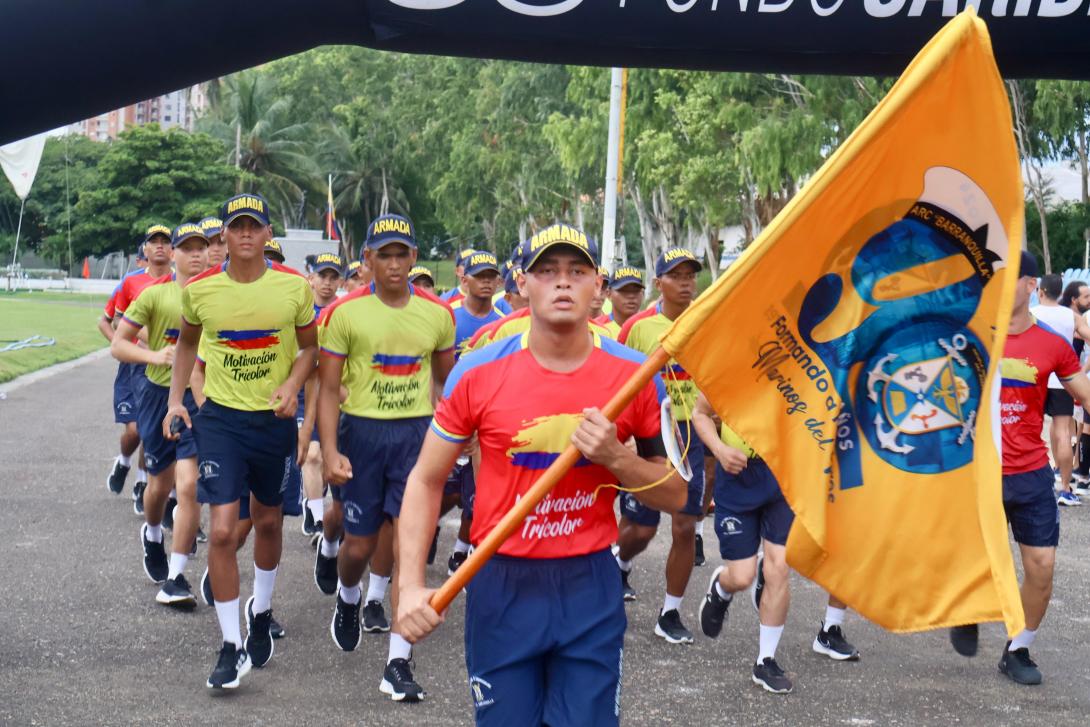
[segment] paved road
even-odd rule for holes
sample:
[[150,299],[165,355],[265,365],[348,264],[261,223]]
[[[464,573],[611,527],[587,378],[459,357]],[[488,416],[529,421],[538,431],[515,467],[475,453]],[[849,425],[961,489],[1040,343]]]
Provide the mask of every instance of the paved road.
[[[377,691],[387,639],[367,635],[360,650],[349,655],[336,650],[328,634],[333,600],[318,593],[311,580],[312,555],[292,518],[286,524],[284,560],[274,606],[288,632],[267,669],[252,672],[238,692],[214,697],[204,686],[220,638],[212,609],[174,613],[154,603],[155,589],[141,572],[138,526],[127,497],[110,496],[103,483],[117,440],[108,405],[113,364],[99,359],[68,373],[15,390],[0,402],[0,533],[0,695],[0,724],[116,725],[161,721],[277,725],[319,724],[460,725],[472,723],[462,655],[462,601],[456,603],[443,630],[416,651],[418,680],[429,690],[426,703],[396,706]],[[1086,725],[1090,700],[1090,507],[1064,513],[1056,595],[1035,653],[1047,679],[1041,688],[1018,687],[997,674],[995,663],[1004,639],[996,626],[985,627],[981,655],[971,661],[953,655],[942,633],[895,637],[852,616],[846,629],[865,657],[860,663],[835,664],[809,651],[824,605],[821,591],[798,577],[793,581],[794,603],[778,657],[796,680],[796,692],[783,698],[765,694],[749,682],[748,668],[755,654],[757,616],[744,602],[735,606],[726,630],[717,641],[701,638],[691,647],[670,646],[650,633],[661,594],[665,542],[660,539],[636,564],[634,579],[641,599],[629,607],[630,625],[626,642],[623,718],[630,725],[731,723],[773,725]],[[695,609],[711,568],[698,568],[683,611],[695,631]],[[445,526],[439,552],[449,552],[455,528]],[[205,564],[202,549],[189,568],[198,575]],[[436,584],[443,577],[437,566],[430,574]]]

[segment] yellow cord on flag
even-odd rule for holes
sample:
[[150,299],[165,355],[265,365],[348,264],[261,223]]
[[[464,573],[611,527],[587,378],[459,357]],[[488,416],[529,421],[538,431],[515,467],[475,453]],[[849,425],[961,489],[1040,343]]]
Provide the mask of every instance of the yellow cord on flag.
[[[667,473],[661,478],[646,485],[635,487],[625,487],[620,484],[604,483],[597,486],[592,494],[592,501],[595,501],[598,493],[603,487],[610,487],[620,492],[633,494],[649,490],[663,484],[677,472],[672,463],[667,458]],[[685,425],[684,446],[681,453],[681,461],[687,460],[692,434],[690,421],[692,412],[687,403],[683,401],[682,406],[683,412],[686,416],[684,421]],[[677,384],[677,377],[670,365],[666,367],[668,377]]]

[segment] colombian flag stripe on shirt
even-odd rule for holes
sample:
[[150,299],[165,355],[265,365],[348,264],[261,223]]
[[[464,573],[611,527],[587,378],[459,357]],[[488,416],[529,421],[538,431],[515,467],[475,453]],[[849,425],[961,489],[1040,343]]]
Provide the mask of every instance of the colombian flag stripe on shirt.
[[229,262],[192,278],[182,292],[182,317],[189,323],[202,326],[201,342],[198,351],[205,364],[205,395],[220,405],[236,409],[252,411],[270,410],[269,400],[272,394],[289,376],[298,351],[296,330],[311,326],[315,322],[312,289],[305,279],[291,268],[270,262],[261,278],[251,283],[237,283],[227,273]]
[[[659,345],[659,339],[672,323],[661,311],[661,301],[654,306],[638,313],[629,319],[621,329],[618,341],[649,356]],[[678,421],[687,421],[696,403],[697,389],[686,370],[675,360],[671,359],[662,372],[662,377],[672,401],[674,416]]]
[[324,311],[319,331],[319,342],[323,354],[345,359],[342,381],[348,392],[348,398],[341,404],[341,410],[349,415],[378,419],[398,419],[431,415],[432,354],[449,350],[454,346],[455,328],[453,314],[448,305],[437,298],[412,286],[409,301],[403,308],[390,308],[376,295],[374,283],[338,299]]

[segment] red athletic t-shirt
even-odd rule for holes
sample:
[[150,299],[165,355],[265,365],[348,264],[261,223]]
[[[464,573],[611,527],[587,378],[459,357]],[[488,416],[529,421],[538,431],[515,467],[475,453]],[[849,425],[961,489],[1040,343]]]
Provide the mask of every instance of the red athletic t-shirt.
[[1036,320],[1031,327],[1022,333],[1007,336],[1001,367],[1002,384],[1001,399],[1003,474],[1010,475],[1033,471],[1048,464],[1048,454],[1041,436],[1049,375],[1055,372],[1061,381],[1069,380],[1081,370],[1070,341]]
[[[586,407],[603,407],[644,361],[643,355],[595,334],[595,347],[586,362],[574,372],[556,373],[541,366],[527,347],[528,332],[499,341],[462,357],[448,378],[431,426],[433,432],[450,442],[464,442],[477,432],[481,455],[470,540],[478,545],[569,443]],[[618,482],[607,469],[581,459],[500,548],[500,554],[528,558],[549,558],[579,556],[605,549],[617,539],[617,522],[613,507],[615,491],[611,486]],[[660,402],[666,395],[658,375],[641,390],[617,421],[618,440],[658,438],[660,427]]]
[[145,269],[128,275],[123,279],[120,287],[114,299],[115,314],[124,314],[128,307],[144,289],[156,281]]

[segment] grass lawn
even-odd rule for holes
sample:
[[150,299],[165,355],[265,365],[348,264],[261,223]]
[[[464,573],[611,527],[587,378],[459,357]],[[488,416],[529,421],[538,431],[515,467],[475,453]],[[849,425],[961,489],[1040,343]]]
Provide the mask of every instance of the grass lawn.
[[96,328],[97,319],[101,316],[106,296],[52,292],[21,292],[13,294],[0,294],[0,349],[15,341],[20,341],[36,334],[57,339],[55,345],[38,348],[26,348],[14,351],[0,352],[0,384],[22,375],[58,363],[74,359],[108,345]]

